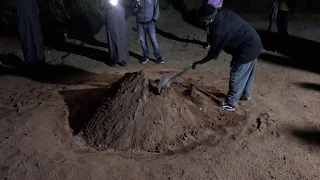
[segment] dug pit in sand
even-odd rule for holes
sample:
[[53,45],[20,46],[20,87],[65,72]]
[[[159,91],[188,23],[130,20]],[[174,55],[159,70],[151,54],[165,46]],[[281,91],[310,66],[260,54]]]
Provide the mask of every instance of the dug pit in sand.
[[174,84],[165,90],[161,95],[157,94],[156,83],[148,80],[142,72],[128,73],[120,80],[113,85],[97,110],[91,117],[82,131],[82,135],[89,145],[101,150],[106,149],[112,149],[118,151],[136,151],[159,152],[164,152],[185,147],[192,143],[200,143],[215,135],[215,131],[222,127],[235,125],[244,120],[244,117],[231,112],[222,111],[216,107],[210,96],[194,87],[187,88],[179,84]]

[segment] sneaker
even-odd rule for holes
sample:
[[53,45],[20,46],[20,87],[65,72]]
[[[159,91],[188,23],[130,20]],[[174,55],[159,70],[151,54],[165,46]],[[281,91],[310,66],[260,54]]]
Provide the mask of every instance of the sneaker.
[[240,100],[243,101],[247,101],[251,100],[251,97],[241,97]]
[[211,47],[210,43],[209,45],[208,43],[207,45],[203,47],[206,49],[210,49]]
[[157,59],[157,63],[160,64],[164,64],[164,62],[162,58],[161,57]]
[[224,102],[220,104],[219,107],[227,111],[235,111],[235,107],[227,103]]
[[140,63],[142,64],[146,64],[149,60],[149,58],[144,58],[143,61],[142,59]]
[[119,66],[126,67],[127,63],[124,61],[121,62],[117,64],[121,65]]

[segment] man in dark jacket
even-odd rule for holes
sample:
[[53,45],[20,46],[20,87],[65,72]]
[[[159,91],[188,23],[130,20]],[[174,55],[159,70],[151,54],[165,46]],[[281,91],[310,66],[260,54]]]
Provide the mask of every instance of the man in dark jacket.
[[210,32],[211,48],[206,57],[201,60],[194,63],[192,68],[196,68],[198,64],[202,64],[218,58],[219,54],[223,50],[227,53],[232,55],[231,70],[230,74],[229,89],[226,100],[219,106],[222,108],[229,111],[234,111],[237,104],[240,99],[245,100],[251,99],[253,87],[257,58],[260,55],[262,47],[262,43],[259,36],[253,27],[236,14],[229,10],[223,8],[219,10],[207,4],[199,8],[199,15],[200,19],[205,25],[209,27]]
[[16,19],[16,23],[18,28],[19,36],[24,56],[25,62],[30,65],[37,64],[44,64],[45,62],[44,48],[42,34],[40,21],[38,4],[37,0],[10,0],[11,5],[13,8]]
[[159,18],[160,11],[159,10],[159,0],[135,0],[134,3],[134,9],[136,13],[137,28],[143,51],[143,56],[144,56],[140,63],[144,64],[149,61],[149,52],[146,39],[146,34],[148,34],[150,38],[153,47],[154,55],[157,60],[157,63],[162,64],[164,63],[160,54],[159,46],[156,37],[156,29],[155,25],[157,21]]
[[275,0],[275,2],[274,2],[269,15],[268,22],[266,29],[267,31],[271,31],[273,21],[277,20],[276,21],[278,30],[278,34],[283,37],[288,35],[288,25],[291,21],[293,16],[293,14],[296,8],[297,2],[297,0]]

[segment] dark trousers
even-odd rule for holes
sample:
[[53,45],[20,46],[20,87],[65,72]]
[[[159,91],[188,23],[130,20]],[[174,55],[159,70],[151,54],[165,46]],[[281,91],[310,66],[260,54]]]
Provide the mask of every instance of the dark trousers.
[[24,55],[24,59],[27,64],[32,64],[45,63],[45,59],[43,41],[41,28],[39,14],[38,4],[37,0],[11,0],[10,2],[13,8],[16,19],[17,29],[18,27],[19,37]]
[[240,98],[249,99],[251,98],[252,93],[254,85],[254,80],[256,68],[257,59],[245,64],[233,64],[231,68],[230,74],[229,85],[229,90],[227,96],[226,103],[227,103],[233,106],[236,106]]
[[293,12],[289,11],[283,11],[279,10],[277,15],[277,19],[276,19],[278,31],[279,35],[288,35],[288,26],[289,22],[291,22],[293,14]]

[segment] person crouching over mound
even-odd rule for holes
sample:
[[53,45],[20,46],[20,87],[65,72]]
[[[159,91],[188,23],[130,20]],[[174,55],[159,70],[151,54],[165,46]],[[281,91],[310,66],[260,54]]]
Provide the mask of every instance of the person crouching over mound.
[[199,10],[199,16],[201,23],[209,28],[210,34],[209,39],[211,46],[207,56],[200,61],[194,62],[193,69],[196,69],[199,64],[203,64],[217,58],[222,50],[223,50],[227,53],[232,55],[231,67],[229,83],[229,90],[225,102],[221,103],[220,106],[223,110],[234,111],[239,100],[250,100],[252,95],[257,59],[262,51],[262,42],[256,30],[248,23],[239,16],[230,10],[222,8],[219,10],[208,4],[203,4]]

